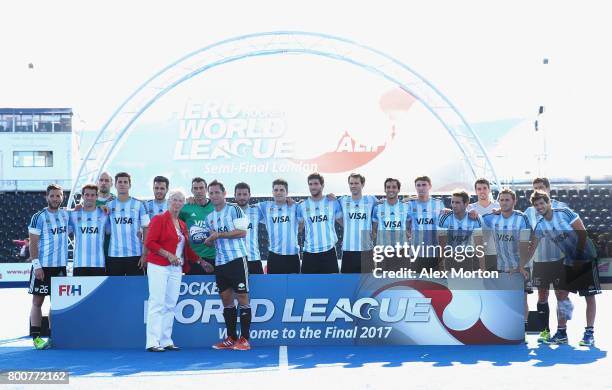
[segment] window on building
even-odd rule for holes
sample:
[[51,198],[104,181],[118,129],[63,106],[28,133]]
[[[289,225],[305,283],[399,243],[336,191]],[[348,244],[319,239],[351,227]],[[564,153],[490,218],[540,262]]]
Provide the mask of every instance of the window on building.
[[13,151],[13,167],[53,167],[53,151]]

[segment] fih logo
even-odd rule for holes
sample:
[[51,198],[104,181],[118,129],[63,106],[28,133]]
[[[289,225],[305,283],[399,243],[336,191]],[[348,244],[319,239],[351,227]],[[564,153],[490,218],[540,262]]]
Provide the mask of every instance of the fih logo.
[[82,286],[80,285],[60,285],[58,286],[59,290],[59,296],[81,296],[82,294]]

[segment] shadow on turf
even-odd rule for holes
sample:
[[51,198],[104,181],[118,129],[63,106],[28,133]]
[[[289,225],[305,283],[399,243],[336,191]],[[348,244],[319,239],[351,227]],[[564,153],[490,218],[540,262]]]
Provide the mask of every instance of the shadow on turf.
[[[70,371],[71,375],[120,376],[137,374],[150,375],[189,375],[189,371],[229,370],[233,369],[276,370],[279,362],[278,347],[259,347],[247,352],[229,351],[216,351],[209,349],[189,349],[178,352],[150,353],[138,350],[55,350],[37,351],[29,347],[6,347],[0,347],[0,370],[13,369],[57,369]],[[432,363],[434,367],[477,364],[489,361],[494,366],[508,366],[514,363],[530,363],[535,367],[544,367],[562,364],[580,365],[593,363],[606,357],[608,352],[596,348],[586,349],[569,346],[550,347],[543,344],[534,348],[523,345],[513,346],[361,346],[339,347],[288,347],[289,366],[294,369],[305,369],[329,365],[356,368],[371,364],[387,367],[397,367],[414,362]]]
[[361,367],[367,364],[380,364],[384,367],[396,367],[413,362],[420,362],[433,363],[434,368],[462,364],[466,365],[490,362],[495,366],[508,366],[514,363],[528,362],[532,361],[534,367],[545,367],[560,364],[590,364],[607,356],[607,351],[603,351],[596,348],[586,349],[578,349],[568,345],[551,347],[546,345],[540,345],[534,348],[523,345],[516,346],[373,346],[333,348],[329,347],[289,348],[289,365],[293,368],[302,369],[316,367],[322,365],[341,365],[345,368],[352,368]]

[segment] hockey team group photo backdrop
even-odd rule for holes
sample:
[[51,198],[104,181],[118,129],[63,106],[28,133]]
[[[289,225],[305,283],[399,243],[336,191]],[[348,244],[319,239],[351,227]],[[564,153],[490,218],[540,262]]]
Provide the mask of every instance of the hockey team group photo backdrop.
[[[451,345],[474,344],[522,344],[524,337],[523,306],[523,283],[520,275],[501,274],[500,279],[378,279],[371,276],[351,275],[256,275],[250,276],[251,302],[253,313],[251,335],[252,345]],[[146,277],[62,277],[53,279],[51,293],[54,348],[144,348],[146,311],[148,293]],[[220,296],[213,276],[185,276],[182,281],[179,300],[176,308],[173,335],[174,342],[184,347],[206,347],[226,336]]]

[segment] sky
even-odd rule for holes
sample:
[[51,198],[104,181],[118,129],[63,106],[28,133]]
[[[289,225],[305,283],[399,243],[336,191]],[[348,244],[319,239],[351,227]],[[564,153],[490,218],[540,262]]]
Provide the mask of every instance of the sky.
[[[512,2],[484,1],[386,1],[368,2],[328,1],[288,2],[284,1],[230,2],[180,1],[172,2],[110,1],[100,2],[62,1],[13,1],[3,3],[3,21],[0,25],[2,44],[0,67],[0,107],[72,107],[75,113],[74,128],[95,132],[130,93],[155,72],[189,52],[227,38],[257,32],[284,30],[319,32],[347,38],[390,54],[425,77],[450,99],[471,124],[516,119],[526,120],[514,133],[522,135],[505,138],[492,154],[506,154],[509,149],[516,150],[518,160],[525,139],[542,144],[541,136],[532,130],[539,105],[546,106],[539,127],[545,129],[549,164],[544,173],[568,172],[579,177],[587,168],[598,174],[609,174],[612,159],[598,160],[595,167],[584,155],[611,156],[607,92],[612,89],[612,57],[609,53],[609,38],[612,34],[605,2],[516,1]],[[499,163],[505,174],[512,166],[512,157]],[[549,65],[542,64],[543,58],[549,58]]]

